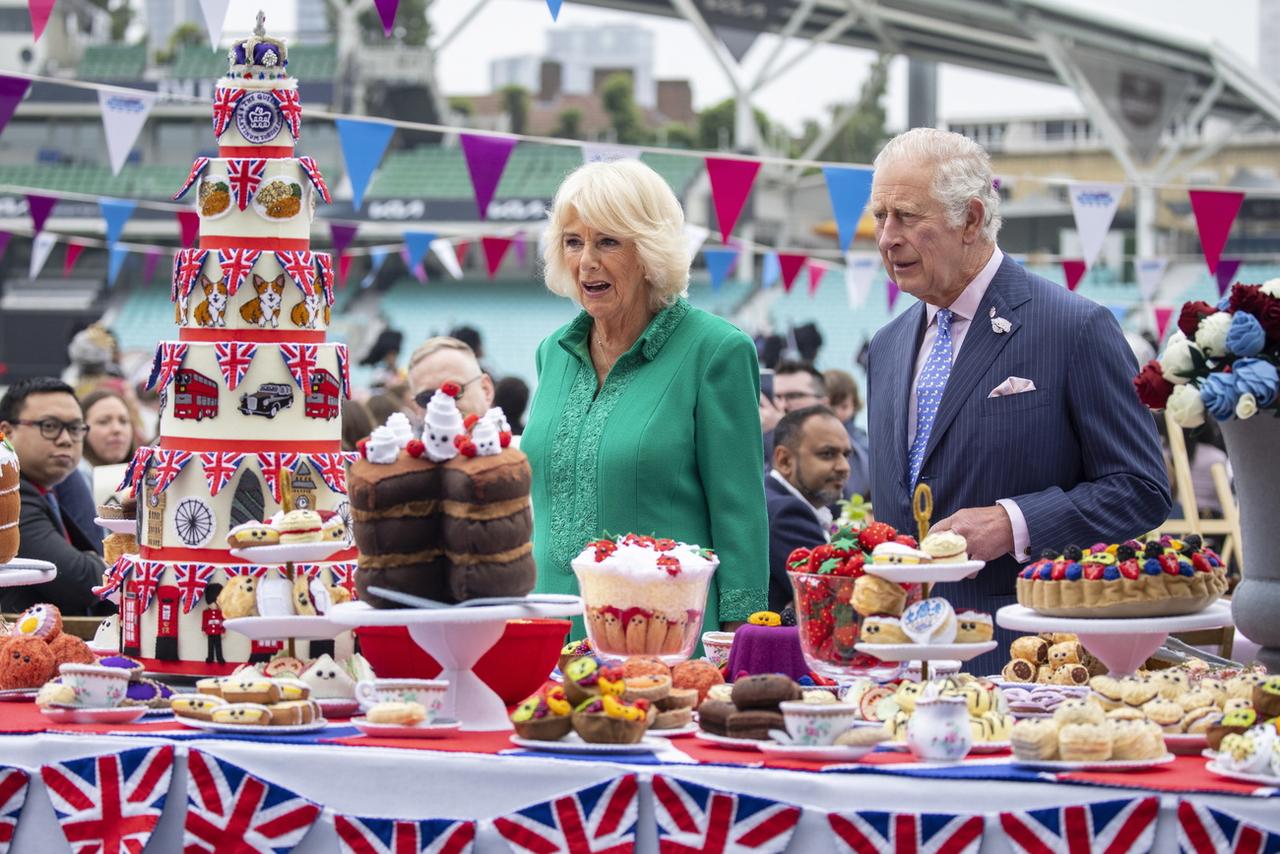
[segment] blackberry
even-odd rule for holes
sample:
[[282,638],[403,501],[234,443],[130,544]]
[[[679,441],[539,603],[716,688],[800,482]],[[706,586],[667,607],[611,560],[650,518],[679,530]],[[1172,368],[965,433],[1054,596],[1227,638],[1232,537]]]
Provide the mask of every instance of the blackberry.
[[1151,541],[1146,544],[1143,554],[1145,558],[1159,558],[1164,552],[1163,548],[1159,542],[1155,541]]
[[797,621],[795,609],[791,606],[787,606],[780,612],[781,626],[793,626],[797,625]]
[[1047,548],[1040,551],[1040,558],[1044,559],[1053,560],[1058,557],[1058,553],[1055,549]]
[[1117,561],[1122,562],[1133,559],[1136,554],[1134,550],[1131,546],[1124,544],[1117,546],[1116,555]]
[[1063,550],[1062,557],[1068,561],[1080,561],[1083,557],[1083,551],[1078,545],[1069,545]]

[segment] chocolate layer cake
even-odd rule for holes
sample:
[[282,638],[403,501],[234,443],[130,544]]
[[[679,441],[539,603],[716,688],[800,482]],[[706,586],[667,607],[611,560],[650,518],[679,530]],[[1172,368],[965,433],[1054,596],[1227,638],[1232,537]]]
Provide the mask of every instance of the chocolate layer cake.
[[526,457],[513,447],[492,456],[458,457],[441,464],[401,452],[393,464],[376,464],[363,459],[352,464],[348,480],[355,538],[360,554],[356,581],[361,598],[376,607],[395,607],[392,603],[366,593],[369,586],[385,587],[440,601],[459,602],[478,597],[526,594],[533,588],[536,574],[530,540],[532,526],[529,497],[531,474]]

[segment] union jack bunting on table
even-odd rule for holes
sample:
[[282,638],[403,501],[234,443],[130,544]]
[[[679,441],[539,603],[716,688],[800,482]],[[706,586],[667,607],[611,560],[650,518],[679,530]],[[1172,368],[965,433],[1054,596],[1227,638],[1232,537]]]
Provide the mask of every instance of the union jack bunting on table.
[[28,789],[29,775],[21,769],[9,767],[0,767],[0,854],[7,854],[14,836],[18,819],[23,807]]
[[172,774],[173,745],[139,748],[45,765],[40,770],[59,824],[72,850],[78,854],[139,854],[146,845],[162,814]]
[[260,471],[276,502],[281,502],[281,490],[280,475],[283,469],[292,471],[301,459],[301,454],[294,452],[260,452],[256,454]]
[[309,156],[299,157],[299,163],[310,180],[315,190],[319,193],[326,204],[331,203],[331,195],[324,178],[314,158]]
[[284,362],[294,380],[305,393],[309,393],[310,387],[310,376],[317,366],[318,358],[318,344],[295,344],[281,343],[278,348]]
[[227,160],[227,176],[233,198],[240,210],[244,211],[258,188],[265,174],[266,160],[257,158],[245,158]]
[[193,455],[191,451],[155,449],[152,454],[156,468],[156,479],[155,490],[157,494],[163,493],[190,461]]
[[221,341],[214,344],[215,357],[221,374],[229,390],[234,390],[244,378],[256,354],[257,345],[249,342],[235,342]]
[[319,806],[278,785],[263,780],[228,762],[193,748],[188,756],[188,810],[185,823],[184,854],[285,854],[293,849],[307,832],[321,812]]
[[985,816],[923,813],[868,812],[830,813],[828,818],[837,850],[851,854],[975,854],[980,848],[985,828]]
[[298,92],[293,89],[272,89],[271,93],[287,123],[292,137],[297,141],[300,137],[300,130],[302,114],[302,107]]
[[173,200],[178,200],[182,198],[196,182],[207,167],[211,158],[202,156],[195,160],[189,174],[180,188],[172,197]]
[[788,845],[801,815],[801,809],[792,805],[744,794],[721,791],[663,775],[654,775],[652,782],[655,815],[658,826],[659,851],[663,854],[744,854],[750,852],[783,852]]
[[133,568],[128,577],[129,587],[135,591],[137,597],[139,609],[144,613],[149,607],[159,585],[159,581],[165,567],[164,563],[154,561],[134,559]]
[[229,296],[234,296],[252,270],[261,255],[261,250],[239,248],[235,249],[218,251],[217,260],[221,269],[222,278],[226,283]]
[[174,565],[176,584],[180,592],[180,600],[183,614],[190,613],[202,598],[205,590],[217,570],[217,566],[195,563]]
[[494,826],[515,851],[536,854],[629,854],[634,848],[637,814],[637,779],[633,773],[611,781],[594,785],[495,819]]
[[315,264],[315,253],[303,250],[295,251],[279,251],[275,253],[277,260],[285,271],[306,296],[313,296],[317,272]]
[[343,854],[470,854],[473,848],[476,830],[474,821],[445,819],[405,820],[348,816],[335,815],[335,828]]
[[117,590],[127,577],[133,565],[133,558],[129,555],[122,555],[115,563],[104,572],[102,584],[91,588],[91,592],[100,599],[106,599]]
[[1280,854],[1280,834],[1269,832],[1234,816],[1205,806],[1182,800],[1178,806],[1178,841],[1181,854]]
[[233,478],[245,454],[236,452],[214,451],[216,452],[201,452],[199,456],[211,497],[217,495]]
[[345,480],[345,461],[341,452],[321,453],[309,455],[314,468],[318,469],[319,473],[326,484],[332,491],[343,494],[347,492]]
[[1159,797],[1116,800],[1026,811],[1000,813],[1000,821],[1009,844],[1015,852],[1026,854],[1133,854],[1149,851],[1153,843],[1159,808]]
[[225,87],[217,87],[213,104],[213,127],[215,138],[220,138],[234,114],[235,109],[241,99],[246,93],[245,89]]

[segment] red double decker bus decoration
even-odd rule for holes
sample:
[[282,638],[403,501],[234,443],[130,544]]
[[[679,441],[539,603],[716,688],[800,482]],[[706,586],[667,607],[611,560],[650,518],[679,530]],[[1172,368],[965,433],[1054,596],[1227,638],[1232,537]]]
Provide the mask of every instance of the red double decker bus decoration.
[[191,369],[181,369],[176,372],[173,391],[174,397],[174,417],[181,419],[193,419],[198,421],[206,417],[217,417],[219,388],[216,382],[211,378]]
[[306,396],[304,413],[306,417],[327,420],[337,418],[339,414],[339,397],[341,393],[341,387],[333,374],[326,370],[316,368],[309,375],[310,386]]

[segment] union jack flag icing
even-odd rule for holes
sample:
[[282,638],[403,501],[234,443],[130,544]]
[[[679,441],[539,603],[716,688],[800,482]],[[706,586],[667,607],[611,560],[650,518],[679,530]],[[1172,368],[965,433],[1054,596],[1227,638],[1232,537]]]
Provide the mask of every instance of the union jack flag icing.
[[184,305],[193,288],[196,280],[202,272],[209,250],[192,249],[181,249],[175,256],[174,281],[171,290],[171,295],[174,300],[182,300]]
[[281,343],[279,347],[279,351],[292,377],[305,394],[310,391],[310,376],[317,366],[318,358],[318,344],[295,344]]
[[343,344],[335,344],[344,396],[347,400],[351,398],[351,384],[350,375],[349,352],[347,345]]
[[1119,800],[1026,811],[1001,813],[1000,822],[1009,844],[1014,851],[1024,854],[1132,854],[1149,851],[1153,844],[1160,799],[1153,797]]
[[133,569],[129,576],[129,583],[137,595],[139,607],[144,613],[150,605],[159,584],[159,580],[166,565],[158,562],[135,559]]
[[309,455],[313,465],[317,469],[327,486],[335,492],[343,494],[347,492],[345,481],[345,461],[341,452],[321,453]]
[[212,579],[216,571],[217,567],[211,565],[197,564],[175,564],[176,583],[181,595],[182,612],[187,615],[201,599],[208,584]]
[[140,748],[46,765],[40,770],[59,824],[75,854],[138,854],[147,843],[162,814],[172,774],[173,746]]
[[335,815],[335,827],[343,854],[470,854],[473,848],[476,830],[474,821],[444,819],[402,820]]
[[223,567],[228,577],[249,576],[257,579],[261,579],[266,577],[271,567],[262,565],[258,565],[241,564],[239,565],[228,565]]
[[164,492],[173,481],[191,460],[194,452],[175,450],[155,449],[152,454],[156,467],[156,481],[155,490],[157,494]]
[[310,251],[300,250],[296,251],[279,251],[275,253],[278,261],[281,266],[299,288],[308,296],[314,296],[314,286],[317,275],[314,254]]
[[357,568],[357,563],[335,563],[330,568],[333,584],[341,587],[349,593],[353,601],[359,599],[358,593],[355,582],[355,575]]
[[324,178],[316,162],[315,158],[308,156],[298,158],[300,164],[316,190],[326,204],[331,203],[331,195]]
[[232,479],[245,455],[242,453],[217,451],[219,452],[200,452],[200,459],[211,496],[216,496]]
[[210,161],[210,157],[198,157],[194,162],[189,174],[180,188],[172,197],[173,200],[179,200],[185,195],[196,182],[207,167]]
[[216,342],[214,346],[215,356],[221,374],[229,390],[234,390],[244,378],[256,354],[257,345],[249,342]]
[[838,851],[853,854],[975,854],[980,848],[985,828],[985,817],[981,815],[962,815],[919,813],[859,812],[855,813],[829,813],[828,819]]
[[281,502],[280,475],[282,470],[294,470],[301,458],[300,453],[260,452],[256,454],[261,473],[276,502]]
[[147,389],[157,388],[161,390],[165,389],[172,380],[177,371],[181,369],[182,364],[188,351],[188,345],[183,342],[161,342],[158,347]]
[[1229,814],[1182,799],[1178,806],[1178,841],[1181,854],[1280,854],[1280,834],[1272,833]]
[[231,190],[232,196],[240,210],[244,211],[258,188],[265,174],[266,159],[247,158],[245,159],[232,159],[227,162],[227,175]]
[[494,826],[515,851],[533,854],[602,854],[630,854],[634,849],[638,809],[636,775],[630,774],[608,782],[601,783],[531,806],[494,820]]
[[658,825],[659,851],[663,854],[744,854],[748,852],[783,852],[789,843],[801,815],[801,809],[795,806],[749,795],[722,791],[662,775],[655,775],[652,782],[655,815]]
[[100,599],[105,599],[112,595],[121,585],[128,576],[133,564],[132,558],[128,555],[122,555],[115,563],[104,572],[102,584],[91,588],[92,592]]
[[272,89],[271,93],[287,123],[291,134],[296,142],[300,138],[300,130],[302,114],[302,107],[298,92],[293,89]]
[[188,810],[185,823],[184,854],[285,854],[293,849],[307,832],[320,814],[319,806],[278,785],[262,780],[239,767],[198,750],[191,750],[188,759]]
[[215,138],[220,138],[225,131],[241,98],[247,93],[245,89],[225,87],[217,87],[212,105],[213,127]]
[[7,854],[15,832],[18,819],[22,810],[28,789],[29,776],[26,772],[17,768],[5,767],[0,769],[0,854]]
[[323,567],[319,564],[315,564],[305,563],[306,564],[294,563],[295,572],[303,574],[310,582],[318,578]]
[[314,253],[315,259],[318,264],[323,293],[327,303],[332,306],[334,299],[334,288],[335,282],[332,256],[327,253]]
[[218,253],[217,258],[223,278],[227,283],[228,296],[234,296],[246,279],[261,255],[261,250],[246,249],[221,250]]
[[155,449],[151,446],[141,446],[135,452],[133,457],[127,467],[123,479],[117,487],[117,491],[122,490],[127,487],[131,487],[131,494],[136,494],[137,485]]

